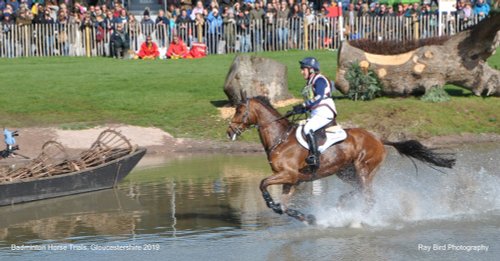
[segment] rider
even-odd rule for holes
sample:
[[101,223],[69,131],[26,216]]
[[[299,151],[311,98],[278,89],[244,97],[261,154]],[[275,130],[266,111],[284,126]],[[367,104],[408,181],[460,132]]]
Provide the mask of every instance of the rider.
[[331,96],[333,89],[332,83],[323,75],[320,72],[320,65],[317,59],[313,57],[307,57],[299,62],[302,76],[307,80],[306,86],[302,89],[302,94],[304,98],[304,103],[293,107],[293,112],[297,114],[310,111],[311,113],[303,129],[307,139],[310,149],[309,155],[306,159],[306,162],[310,167],[313,173],[319,168],[319,155],[317,143],[314,134],[314,132],[335,120],[337,113],[335,105]]

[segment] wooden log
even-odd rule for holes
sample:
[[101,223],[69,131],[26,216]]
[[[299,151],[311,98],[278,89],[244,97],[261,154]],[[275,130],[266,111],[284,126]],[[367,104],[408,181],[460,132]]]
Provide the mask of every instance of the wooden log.
[[[383,94],[390,96],[402,96],[423,94],[427,90],[434,86],[443,86],[448,83],[456,85],[472,91],[476,96],[488,95],[500,96],[500,71],[492,68],[487,64],[486,59],[494,53],[500,42],[500,12],[496,11],[472,28],[462,32],[436,43],[419,46],[414,49],[395,54],[390,51],[407,43],[399,42],[400,46],[394,45],[394,48],[388,47],[389,43],[373,42],[369,44],[372,48],[365,48],[355,42],[344,42],[339,52],[336,86],[342,93],[347,94],[350,87],[345,76],[352,63],[359,62],[377,74],[383,86]],[[372,46],[380,46],[380,53]]]

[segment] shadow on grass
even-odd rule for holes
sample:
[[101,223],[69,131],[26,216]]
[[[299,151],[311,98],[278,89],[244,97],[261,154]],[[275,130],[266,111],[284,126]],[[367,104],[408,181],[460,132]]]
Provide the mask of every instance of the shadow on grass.
[[470,91],[462,89],[457,89],[453,88],[453,89],[446,88],[445,90],[450,96],[459,97],[468,97],[474,95]]
[[214,106],[218,108],[224,107],[228,107],[232,105],[231,104],[229,100],[219,100],[215,101],[210,101],[210,103]]

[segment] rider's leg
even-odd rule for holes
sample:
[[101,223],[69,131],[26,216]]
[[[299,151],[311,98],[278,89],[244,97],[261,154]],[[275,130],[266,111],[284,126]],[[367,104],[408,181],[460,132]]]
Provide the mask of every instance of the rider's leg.
[[306,163],[310,166],[313,172],[317,170],[319,167],[319,156],[317,144],[313,131],[311,130],[310,132],[306,134],[306,136],[310,151],[309,155],[306,159]]
[[327,118],[320,115],[315,115],[310,118],[307,122],[304,127],[304,132],[306,136],[310,150],[309,156],[306,158],[306,162],[310,167],[313,174],[320,167],[319,160],[319,153],[316,138],[315,140],[314,132],[329,123],[331,120]]

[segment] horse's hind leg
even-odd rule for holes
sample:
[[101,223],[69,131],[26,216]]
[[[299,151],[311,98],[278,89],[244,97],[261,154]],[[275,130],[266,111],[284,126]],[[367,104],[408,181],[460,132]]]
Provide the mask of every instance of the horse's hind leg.
[[367,206],[364,212],[369,212],[372,208],[375,203],[375,200],[373,196],[373,190],[372,185],[373,179],[380,165],[383,160],[383,156],[379,158],[373,158],[369,161],[364,161],[356,163],[355,164],[357,178],[359,179],[361,192],[362,192]]
[[356,172],[356,169],[352,166],[349,167],[342,170],[337,173],[338,178],[354,187],[354,190],[351,191],[343,194],[339,197],[339,201],[338,206],[343,208],[346,204],[348,200],[349,200],[357,194],[361,192],[362,188],[361,182]]
[[283,184],[282,197],[282,208],[284,212],[285,213],[291,217],[295,218],[300,221],[312,225],[316,224],[316,218],[312,215],[306,215],[303,213],[299,211],[294,209],[288,208],[288,204],[291,197],[295,191],[296,187],[297,186],[293,185],[285,184],[284,186]]
[[282,190],[282,195],[281,202],[283,210],[285,210],[288,208],[288,204],[290,200],[296,189],[295,185],[285,184],[284,183]]

